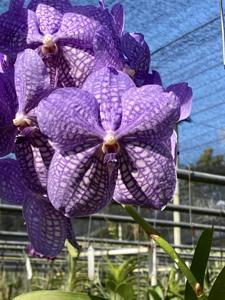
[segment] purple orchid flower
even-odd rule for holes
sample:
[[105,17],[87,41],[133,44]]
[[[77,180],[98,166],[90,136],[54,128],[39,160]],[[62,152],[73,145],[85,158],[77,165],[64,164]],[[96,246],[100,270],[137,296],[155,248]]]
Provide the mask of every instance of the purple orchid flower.
[[[0,51],[6,54],[17,53],[27,48],[34,49],[38,47],[41,56],[48,67],[53,81],[55,79],[59,86],[81,86],[84,81],[93,69],[95,62],[95,55],[99,45],[95,45],[96,40],[98,44],[99,39],[95,39],[96,32],[99,36],[102,32],[104,38],[105,33],[100,22],[94,18],[90,18],[83,14],[85,9],[82,10],[82,14],[75,12],[64,12],[69,10],[68,1],[62,1],[31,1],[29,8],[36,9],[35,12],[29,9],[21,8],[18,10],[10,10],[0,16],[1,27],[0,30]],[[121,68],[121,62],[115,62],[114,68]],[[108,56],[111,57],[111,51],[109,50]]]
[[[35,109],[41,99],[48,96],[52,90],[51,82],[46,67],[35,50],[28,49],[18,55],[15,65],[15,82],[19,105],[19,108],[13,121],[14,125],[18,128],[18,133],[15,145],[15,154],[22,170],[28,187],[33,191],[41,194],[46,193],[47,185],[47,173],[54,151],[48,141],[47,137],[40,133],[36,120],[36,116]],[[34,68],[36,72],[32,72]]]
[[29,239],[35,252],[39,253],[44,256],[53,258],[53,257],[57,256],[64,246],[64,243],[67,238],[76,248],[77,244],[74,234],[72,231],[71,221],[56,210],[52,206],[47,198],[34,193],[27,188],[22,172],[17,161],[13,159],[0,159],[0,179],[1,183],[0,188],[0,198],[5,202],[21,205],[23,206],[23,214],[26,224]]
[[0,84],[2,84],[0,103],[2,119],[0,125],[2,129],[0,132],[0,155],[4,156],[14,150],[19,163],[24,175],[27,186],[33,191],[37,193],[43,194],[47,192],[47,173],[54,151],[48,141],[48,138],[41,134],[37,126],[35,111],[36,106],[42,98],[47,96],[52,91],[50,79],[46,67],[35,50],[28,49],[18,55],[15,65],[15,81],[17,97],[14,88],[11,88],[10,81],[3,80],[8,74],[0,74]]
[[114,198],[121,203],[126,203],[161,209],[172,197],[174,192],[176,179],[175,165],[171,151],[166,145],[172,136],[174,127],[180,116],[180,101],[173,92],[165,92],[161,86],[153,85],[136,88],[132,80],[124,73],[111,68],[103,68],[89,76],[84,85],[82,90],[69,88],[55,90],[48,98],[41,101],[37,109],[37,118],[40,129],[54,144],[57,150],[53,157],[49,170],[48,183],[48,195],[53,206],[69,216],[79,216],[92,214],[100,210]]
[[[151,74],[149,72],[150,64],[151,60],[149,47],[145,41],[143,35],[139,33],[125,33],[121,39],[122,48],[123,52],[127,58],[127,71],[125,65],[125,70],[133,79],[135,83],[138,87],[152,84],[163,85],[160,75],[156,70],[152,70]],[[171,85],[164,90],[168,91],[172,91],[179,97],[181,104],[181,112],[179,121],[186,119],[190,115],[192,107],[192,90],[187,83],[184,82],[180,83]]]

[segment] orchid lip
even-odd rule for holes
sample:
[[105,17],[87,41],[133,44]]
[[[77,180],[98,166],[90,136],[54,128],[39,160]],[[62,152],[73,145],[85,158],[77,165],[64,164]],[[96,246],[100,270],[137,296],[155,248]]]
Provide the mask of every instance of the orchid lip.
[[58,52],[58,48],[56,44],[52,35],[48,34],[46,34],[43,38],[43,43],[42,50],[43,54],[56,54]]
[[108,132],[105,137],[104,140],[102,147],[102,152],[105,154],[111,153],[115,153],[117,154],[119,152],[120,148],[120,146],[118,142],[116,137],[115,136],[112,132]]
[[108,132],[105,137],[104,140],[102,147],[102,151],[104,155],[104,163],[105,163],[109,166],[109,170],[111,174],[112,173],[113,167],[117,162],[117,155],[120,150],[120,146],[118,142],[117,143],[117,139],[115,136],[112,132]]
[[32,122],[28,117],[22,114],[17,114],[15,119],[13,119],[13,122],[14,126],[15,126],[19,128],[24,128],[30,126]]

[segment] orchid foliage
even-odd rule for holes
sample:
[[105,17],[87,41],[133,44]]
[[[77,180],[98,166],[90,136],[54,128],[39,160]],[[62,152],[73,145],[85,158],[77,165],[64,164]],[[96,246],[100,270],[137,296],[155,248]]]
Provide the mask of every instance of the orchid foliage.
[[[176,182],[175,162],[176,158],[176,124],[189,116],[191,111],[192,91],[187,83],[174,84],[168,87],[163,87],[159,72],[150,69],[150,50],[142,34],[124,32],[124,12],[121,4],[115,4],[110,11],[102,0],[98,6],[72,6],[68,0],[31,0],[26,9],[23,1],[11,1],[8,11],[0,16],[0,157],[0,197],[5,201],[22,205],[24,217],[31,245],[30,253],[54,258],[63,248],[66,238],[77,247],[70,220],[71,217],[85,216],[98,212],[114,199],[118,203],[137,205],[160,210],[173,198]],[[2,158],[11,152],[15,152],[16,159]]]

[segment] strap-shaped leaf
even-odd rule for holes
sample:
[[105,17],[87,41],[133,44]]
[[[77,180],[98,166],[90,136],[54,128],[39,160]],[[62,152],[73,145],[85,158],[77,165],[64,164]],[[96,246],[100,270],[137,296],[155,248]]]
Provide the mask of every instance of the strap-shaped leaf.
[[225,279],[225,267],[224,267],[218,276],[212,288],[211,289],[210,294],[208,298],[208,300],[220,300],[225,299],[225,283],[224,285]]
[[[207,266],[209,255],[211,248],[213,232],[213,229],[206,229],[201,235],[198,241],[193,258],[191,266],[191,270],[193,274],[196,278],[202,287],[203,287],[204,280],[205,276],[205,271]],[[187,282],[185,292],[185,300],[197,300],[197,298],[189,284]],[[219,298],[212,298],[217,300],[222,299],[222,298],[217,297]],[[225,293],[225,288],[224,291]]]
[[63,300],[85,300],[100,299],[104,300],[103,298],[93,297],[83,293],[77,293],[58,291],[34,291],[36,292],[32,292],[25,294],[21,295],[13,299],[14,300]]

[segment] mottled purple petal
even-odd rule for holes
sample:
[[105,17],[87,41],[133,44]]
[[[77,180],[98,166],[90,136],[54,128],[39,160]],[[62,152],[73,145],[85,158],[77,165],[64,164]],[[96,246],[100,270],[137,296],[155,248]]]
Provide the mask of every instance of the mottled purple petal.
[[111,12],[111,13],[113,17],[115,24],[115,28],[118,35],[121,35],[124,29],[124,23],[125,19],[123,6],[119,3],[117,3],[112,7]]
[[123,95],[122,102],[123,117],[121,124],[116,136],[121,137],[122,143],[131,143],[136,140],[143,141],[152,141],[166,139],[170,137],[176,124],[180,116],[180,102],[173,92],[166,93],[161,86],[155,85],[150,85],[140,88],[133,88],[129,90]]
[[58,255],[64,246],[64,243],[67,236],[67,231],[68,219],[59,212],[53,208],[51,204],[41,199],[30,198],[29,201],[25,201],[23,208],[23,213],[27,228],[29,239],[35,251],[49,257],[54,257]]
[[114,199],[120,203],[138,205],[156,209],[160,209],[172,199],[174,193],[176,182],[176,173],[173,158],[168,148],[162,143],[153,142],[152,145],[141,143],[126,145],[126,150],[122,149],[119,158],[119,174],[114,195]]
[[48,98],[40,103],[37,110],[37,118],[40,129],[44,134],[48,136],[51,141],[53,141],[55,146],[61,149],[79,151],[79,148],[84,149],[97,145],[101,142],[101,138],[104,134],[102,129],[99,125],[98,118],[98,104],[95,98],[88,93],[79,89],[71,88],[64,88],[62,89],[58,89],[51,94]]
[[16,160],[7,158],[8,159],[1,159],[0,162],[0,198],[5,202],[7,202],[13,204],[23,204],[24,200],[26,199],[29,201],[33,196],[32,191],[31,193],[25,185],[25,184],[22,172],[19,166],[19,164]]
[[172,135],[169,139],[165,140],[164,144],[167,146],[171,153],[173,157],[174,161],[175,165],[176,164],[177,154],[177,134],[175,130],[174,130]]
[[71,10],[72,6],[69,0],[35,0],[31,0],[28,6],[28,9],[35,11],[36,10],[38,5],[41,4],[47,5],[52,7],[59,11],[59,12],[64,13]]
[[190,116],[192,107],[192,99],[193,93],[192,95],[192,90],[188,85],[188,84],[184,82],[182,83],[174,84],[167,87],[166,91],[171,91],[178,97],[180,101],[181,109],[179,121],[186,119]]
[[54,152],[54,151],[48,141],[48,138],[44,136],[37,130],[35,130],[29,134],[26,135],[26,129],[21,132],[21,133],[16,142],[15,149],[16,156],[23,174],[26,184],[31,191],[42,194],[46,193],[47,189],[47,174]]
[[93,40],[95,33],[96,30],[98,26],[98,22],[83,15],[78,14],[74,13],[67,13],[63,15],[63,17],[59,31],[55,34],[55,40],[59,40],[59,43],[63,45],[71,45],[71,44],[77,47],[87,49],[92,49],[93,45]]
[[83,86],[83,89],[94,95],[100,105],[100,116],[102,125],[105,130],[115,130],[120,126],[122,114],[121,99],[124,92],[135,86],[132,80],[124,73],[111,68],[102,68],[101,70],[94,72],[88,77]]
[[35,50],[28,49],[18,55],[15,66],[15,82],[16,88],[19,104],[19,113],[28,113],[32,109],[37,106],[39,102],[43,96],[46,92],[50,92],[51,88],[50,78],[48,74],[47,69],[43,62]]
[[[162,87],[162,81],[160,75],[156,70],[152,70],[152,72],[148,74],[148,75],[141,78],[142,82],[143,85],[147,85],[152,84],[161,85]],[[138,78],[137,79],[138,81]]]
[[59,28],[62,20],[63,15],[57,10],[53,7],[44,4],[40,4],[37,6],[36,13],[39,25],[40,31],[44,34],[53,34],[58,31]]
[[[61,46],[60,52],[58,53],[57,62],[55,66],[55,69],[57,73],[58,84],[62,86],[69,87],[73,86],[76,87],[81,87],[88,75],[92,72],[95,62],[94,56],[90,52],[68,46]],[[54,70],[54,64],[49,63],[51,67],[53,65]]]
[[93,47],[96,60],[95,70],[101,69],[103,67],[112,67],[118,70],[122,70],[123,65],[122,58],[122,53],[120,53],[116,47],[114,40],[108,28],[106,27],[101,27],[96,31],[95,36],[93,42]]
[[149,70],[150,60],[150,51],[148,46],[144,39],[144,36],[140,33],[125,33],[121,39],[122,49],[126,57],[127,57],[129,66],[136,71],[139,75],[144,74],[148,75],[147,74]]
[[11,113],[11,117],[13,117],[18,109],[18,102],[16,93],[15,88],[14,82],[12,78],[12,75],[14,75],[10,72],[6,72],[8,73],[0,74],[0,98],[10,109]]
[[116,176],[114,175],[115,169],[111,175],[108,165],[104,163],[104,157],[98,146],[75,154],[73,153],[75,152],[63,153],[56,152],[54,156],[49,170],[48,183],[48,189],[49,199],[55,208],[70,216],[83,216],[92,214],[97,212],[107,205],[111,201],[115,185],[115,180]]
[[0,74],[0,157],[4,156],[10,153],[13,149],[14,142],[16,133],[16,129],[13,125],[12,121],[15,115],[15,112],[17,108],[17,101],[16,97],[15,90],[10,79],[7,74]]
[[0,16],[0,25],[1,23],[0,32],[0,51],[6,54],[12,55],[12,53],[16,53],[21,51],[28,47],[37,46],[41,41],[41,37],[38,31],[36,16],[34,12],[24,9],[17,11],[10,11],[12,10],[6,12]]

